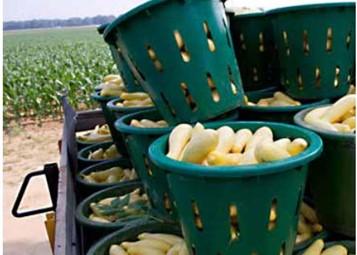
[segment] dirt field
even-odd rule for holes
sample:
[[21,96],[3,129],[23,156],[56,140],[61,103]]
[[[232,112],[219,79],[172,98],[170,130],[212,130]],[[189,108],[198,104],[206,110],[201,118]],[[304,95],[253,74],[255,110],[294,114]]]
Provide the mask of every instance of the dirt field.
[[[41,169],[44,163],[59,162],[59,155],[57,143],[61,136],[62,130],[62,123],[58,122],[45,122],[41,128],[35,125],[28,125],[24,127],[15,127],[10,129],[10,132],[4,134],[4,156],[3,175],[4,181],[3,192],[4,196],[3,209],[3,220],[4,224],[3,228],[4,234],[4,254],[9,255],[47,255],[51,253],[44,223],[45,215],[34,216],[23,218],[14,218],[11,214],[11,209],[20,186],[25,175],[29,172]],[[21,208],[25,210],[43,207],[50,204],[49,196],[44,178],[38,177],[31,182],[28,191]]]

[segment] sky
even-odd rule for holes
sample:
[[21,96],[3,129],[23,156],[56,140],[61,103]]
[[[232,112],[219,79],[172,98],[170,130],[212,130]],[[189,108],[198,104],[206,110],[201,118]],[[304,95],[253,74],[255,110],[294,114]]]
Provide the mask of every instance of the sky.
[[[98,15],[112,15],[117,16],[138,5],[147,1],[145,0],[95,0],[97,1],[89,0],[4,0],[3,5],[3,15],[4,21],[39,19],[55,19],[57,18],[64,19],[72,17],[90,17]],[[282,6],[295,5],[317,2],[338,2],[338,0],[229,0],[226,6],[255,7],[262,7],[268,9]]]

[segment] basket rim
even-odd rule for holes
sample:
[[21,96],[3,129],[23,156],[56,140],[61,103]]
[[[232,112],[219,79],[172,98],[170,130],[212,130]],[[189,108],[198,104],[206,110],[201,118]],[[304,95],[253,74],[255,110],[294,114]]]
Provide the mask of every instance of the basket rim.
[[169,134],[163,136],[156,140],[149,148],[149,157],[156,165],[172,173],[193,177],[209,177],[218,178],[241,177],[252,177],[256,176],[281,173],[297,167],[305,165],[309,162],[318,157],[322,152],[323,143],[320,137],[313,132],[297,126],[275,122],[249,121],[238,121],[234,122],[227,122],[204,125],[209,128],[217,128],[223,125],[232,126],[239,128],[256,128],[264,126],[267,126],[273,129],[278,128],[282,128],[286,130],[294,130],[304,135],[309,140],[309,144],[308,148],[297,156],[278,161],[259,164],[255,164],[240,166],[206,166],[179,161],[169,158],[165,155],[162,149],[167,143]]
[[[104,223],[93,221],[88,218],[84,216],[83,211],[85,207],[89,207],[90,203],[91,199],[92,200],[103,193],[107,193],[117,189],[128,188],[133,187],[134,189],[137,188],[142,188],[142,183],[139,181],[132,181],[134,182],[129,182],[118,184],[96,192],[87,197],[79,203],[75,211],[75,217],[78,222],[82,225],[99,228],[115,228],[120,226],[124,226],[129,223],[126,221],[120,220],[119,220],[115,222],[108,223]],[[146,216],[141,216],[137,218],[139,219],[134,219],[130,221],[129,222],[130,222],[142,219],[142,218]]]
[[108,25],[110,25],[110,22],[106,22],[108,23],[104,23],[96,27],[97,28],[97,32],[101,35],[102,35]]
[[84,157],[83,154],[84,153],[92,149],[101,148],[101,146],[104,146],[109,145],[108,148],[111,147],[109,146],[114,144],[113,140],[108,142],[103,142],[94,144],[86,147],[80,150],[77,154],[77,158],[82,161],[87,162],[98,163],[106,161],[119,159],[124,158],[122,155],[116,158],[107,160],[108,159],[98,160],[90,160]]
[[[328,241],[324,242],[325,244],[323,249],[328,248],[334,245],[338,245],[339,244],[345,247],[348,251],[349,252],[354,252],[355,245],[355,241],[351,240],[338,240],[334,241]],[[295,254],[298,255],[303,255],[306,250],[309,247],[304,247],[306,248],[300,250]]]
[[326,138],[344,140],[355,140],[356,135],[353,133],[344,133],[331,131],[316,127],[309,124],[304,121],[304,116],[305,118],[306,114],[312,110],[317,109],[323,107],[333,105],[331,104],[324,104],[326,105],[321,105],[318,107],[311,107],[303,110],[294,115],[294,120],[295,124],[302,127],[313,131],[320,135],[322,138]]
[[266,14],[280,14],[288,12],[304,11],[309,10],[321,9],[337,7],[353,7],[355,6],[355,2],[348,1],[344,1],[342,2],[323,3],[319,3],[300,5],[289,6],[285,7],[277,8],[266,11]]
[[87,255],[95,255],[97,250],[98,249],[102,247],[105,243],[112,242],[116,237],[120,235],[124,235],[128,232],[134,231],[132,230],[135,229],[140,229],[144,226],[152,227],[156,229],[157,230],[150,231],[150,233],[165,233],[169,231],[164,231],[163,232],[162,227],[167,228],[171,228],[169,229],[173,232],[181,232],[180,238],[181,236],[182,238],[182,231],[180,227],[178,225],[167,222],[160,222],[152,220],[142,220],[127,224],[126,226],[107,235],[100,239],[95,243],[91,246],[87,253]]
[[134,16],[144,10],[156,5],[158,5],[168,1],[169,0],[151,0],[139,5],[125,13],[119,16],[108,26],[106,28],[103,33],[103,37],[106,42],[110,42],[110,37],[113,31],[115,31],[116,27],[121,23],[133,16]]
[[263,17],[267,16],[267,12],[266,11],[263,11],[259,12],[245,13],[234,15],[233,19],[236,20],[234,19],[248,18]]
[[134,127],[129,124],[130,120],[147,113],[153,113],[157,112],[159,115],[159,112],[155,108],[153,109],[147,109],[124,115],[122,117],[115,121],[114,125],[117,130],[123,133],[129,134],[144,135],[161,135],[171,131],[174,127],[173,126],[169,127],[157,128],[146,128]]
[[[257,112],[268,113],[275,112],[279,113],[284,112],[284,113],[289,112],[297,112],[304,109],[330,103],[330,99],[320,99],[322,100],[318,100],[309,102],[296,106],[260,106],[256,105],[252,106],[248,105],[243,105],[238,108],[247,111]],[[260,96],[264,97],[269,95],[273,96],[274,92],[281,91],[279,90],[271,90],[267,91],[259,91],[253,92],[257,94],[263,94]],[[249,92],[246,93],[249,99]]]
[[111,187],[120,183],[130,182],[134,181],[138,181],[138,179],[126,181],[120,181],[112,183],[91,183],[84,181],[84,180],[81,176],[81,175],[89,173],[95,172],[99,169],[96,168],[102,168],[98,171],[105,170],[106,165],[118,164],[116,166],[122,167],[122,165],[130,165],[130,168],[132,168],[130,160],[126,158],[118,158],[116,159],[103,161],[86,167],[80,171],[76,174],[76,181],[82,185],[95,188],[100,188]]
[[109,109],[113,112],[126,113],[124,112],[130,113],[134,111],[136,112],[137,111],[144,109],[153,109],[156,107],[154,106],[143,106],[125,107],[117,106],[116,103],[119,102],[123,101],[123,99],[119,98],[114,99],[110,100],[107,104],[108,109]]
[[91,98],[99,102],[107,102],[114,99],[118,99],[118,97],[116,96],[101,96],[100,94],[101,90],[97,91],[96,91],[91,94]]

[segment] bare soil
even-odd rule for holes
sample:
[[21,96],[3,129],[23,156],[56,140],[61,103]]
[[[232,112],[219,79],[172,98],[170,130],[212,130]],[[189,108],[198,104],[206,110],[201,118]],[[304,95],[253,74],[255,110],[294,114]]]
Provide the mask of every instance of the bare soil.
[[[62,123],[58,121],[44,122],[41,127],[31,124],[23,126],[13,126],[4,133],[3,194],[3,212],[4,254],[9,255],[46,255],[51,254],[51,251],[44,223],[45,215],[32,216],[23,218],[16,218],[12,216],[11,211],[14,201],[24,177],[28,173],[33,171],[42,169],[43,165],[47,163],[58,162],[59,158],[58,141],[61,137],[62,133]],[[50,205],[49,193],[46,185],[45,179],[40,176],[31,181],[26,194],[21,209],[26,210],[45,207]]]

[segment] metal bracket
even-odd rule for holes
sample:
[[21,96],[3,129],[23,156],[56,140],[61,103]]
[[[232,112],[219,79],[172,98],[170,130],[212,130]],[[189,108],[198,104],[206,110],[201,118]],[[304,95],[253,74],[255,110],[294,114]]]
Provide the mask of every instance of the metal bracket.
[[[25,178],[22,184],[13,206],[12,211],[13,216],[18,217],[25,217],[29,216],[43,213],[56,210],[57,201],[58,181],[59,170],[56,163],[52,163],[44,165],[44,169],[39,171],[35,171],[28,174]],[[25,211],[26,212],[19,212],[18,210],[29,183],[32,177],[38,176],[45,175],[48,187],[50,194],[52,205],[51,207]]]

